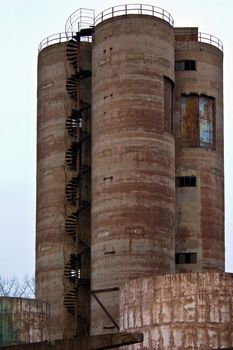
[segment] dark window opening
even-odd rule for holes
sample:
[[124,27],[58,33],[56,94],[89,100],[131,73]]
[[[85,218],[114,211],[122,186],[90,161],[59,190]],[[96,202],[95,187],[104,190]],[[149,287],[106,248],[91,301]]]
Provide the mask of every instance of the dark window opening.
[[164,77],[164,130],[167,132],[172,133],[173,129],[173,81],[166,77]]
[[180,177],[176,177],[176,187],[196,187],[196,177],[194,176],[178,176]]
[[177,253],[175,256],[176,264],[196,264],[197,262],[197,253],[191,252],[193,253]]
[[195,71],[196,69],[196,61],[194,60],[182,60],[180,61],[175,61],[175,70],[178,71],[182,71],[186,70],[191,71]]

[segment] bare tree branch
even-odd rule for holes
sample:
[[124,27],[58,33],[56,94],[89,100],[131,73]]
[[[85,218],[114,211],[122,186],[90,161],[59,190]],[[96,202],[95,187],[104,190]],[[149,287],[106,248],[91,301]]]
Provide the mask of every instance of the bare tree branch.
[[34,298],[35,292],[35,281],[34,277],[30,277],[26,274],[23,280],[24,281],[19,281],[15,276],[8,278],[4,278],[0,276],[0,296],[18,297],[33,298]]

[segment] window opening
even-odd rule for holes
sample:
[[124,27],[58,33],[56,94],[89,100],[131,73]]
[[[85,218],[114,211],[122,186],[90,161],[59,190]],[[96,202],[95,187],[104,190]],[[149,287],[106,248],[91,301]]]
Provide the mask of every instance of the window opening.
[[164,77],[164,130],[167,132],[172,133],[173,129],[173,81],[166,77]]
[[196,187],[196,177],[194,176],[178,176],[180,177],[176,177],[176,187]]
[[185,71],[183,70],[191,71],[195,71],[196,69],[196,61],[194,60],[181,60],[179,61],[175,61],[175,70],[178,71]]
[[175,256],[176,264],[196,264],[197,262],[197,253],[191,252],[193,253],[177,253]]

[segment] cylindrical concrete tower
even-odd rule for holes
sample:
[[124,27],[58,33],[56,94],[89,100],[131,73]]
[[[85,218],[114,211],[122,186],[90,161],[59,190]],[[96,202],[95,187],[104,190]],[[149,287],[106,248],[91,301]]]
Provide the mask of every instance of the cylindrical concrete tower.
[[[104,21],[96,25],[93,41],[92,119],[92,242],[91,271],[91,290],[99,292],[98,297],[113,319],[117,322],[119,305],[117,292],[107,290],[118,286],[123,282],[133,278],[159,273],[174,272],[174,211],[175,205],[174,140],[171,133],[172,107],[172,94],[174,75],[174,49],[173,26],[164,19],[155,17],[152,5],[146,15],[127,14],[127,7],[123,6],[122,15],[113,8],[112,15],[116,12],[118,16],[105,20],[105,11],[99,18]],[[95,334],[118,330],[93,298],[92,307],[92,333]]]
[[176,62],[175,95],[175,115],[176,161],[176,272],[194,272],[210,270],[224,271],[224,180],[223,157],[223,55],[221,42],[213,36],[198,33],[198,28],[175,28],[175,58]]
[[37,212],[36,245],[36,297],[49,303],[51,311],[50,326],[50,340],[59,339],[89,333],[90,303],[90,243],[91,159],[91,118],[91,41],[92,28],[86,28],[77,33],[61,33],[47,38],[41,43],[38,61],[38,93],[37,166]]
[[66,55],[66,43],[61,43],[45,47],[40,53],[38,59],[38,104],[37,127],[37,205],[36,228],[36,297],[49,303],[51,311],[50,330],[53,339],[58,339],[72,334],[66,333],[67,322],[72,330],[72,324],[66,319],[70,317],[67,312],[63,303],[64,295],[64,268],[66,261],[73,250],[73,245],[72,238],[67,240],[64,229],[66,209],[65,208],[65,188],[66,180],[65,157],[66,145],[65,132],[66,118],[70,111],[72,106],[72,102],[66,90],[67,70],[68,67]]

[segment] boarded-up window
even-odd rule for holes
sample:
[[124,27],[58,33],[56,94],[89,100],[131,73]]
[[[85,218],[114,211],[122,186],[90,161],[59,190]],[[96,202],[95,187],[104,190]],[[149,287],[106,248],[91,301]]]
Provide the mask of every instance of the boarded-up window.
[[199,146],[203,147],[215,144],[215,100],[213,97],[203,96],[199,96],[195,94],[188,95],[181,95],[181,119],[180,123],[181,129],[180,131],[182,140],[184,145],[189,146]]
[[191,95],[187,96],[183,95],[181,97],[181,135],[184,143],[188,146],[199,146],[199,128],[198,107],[198,96],[196,95]]
[[169,78],[165,77],[164,77],[164,130],[170,133],[172,133],[173,129],[173,83]]

